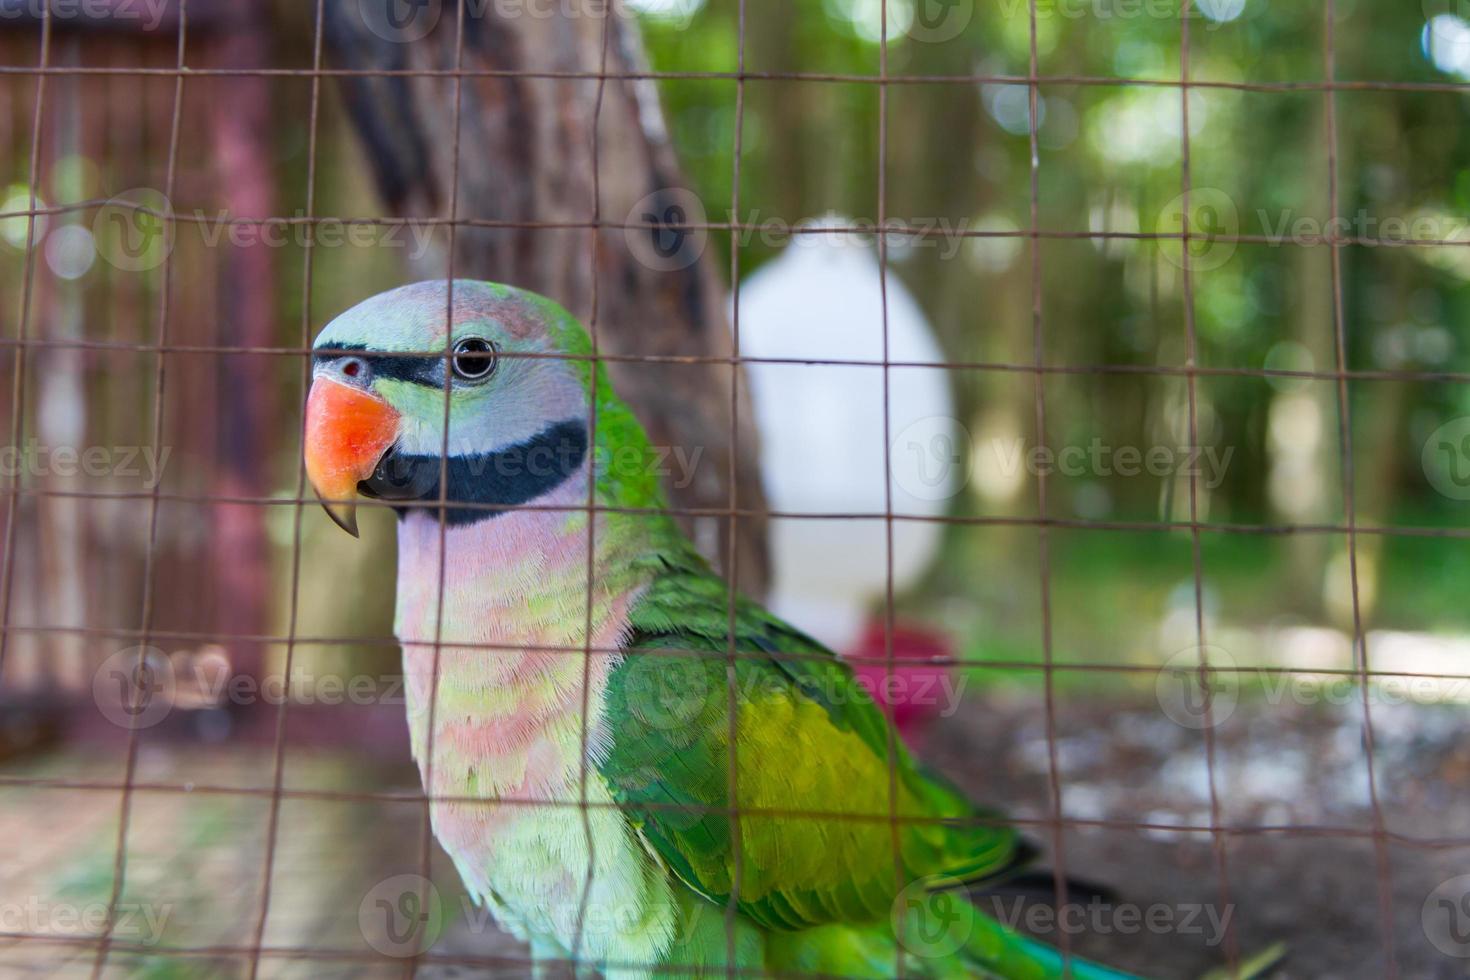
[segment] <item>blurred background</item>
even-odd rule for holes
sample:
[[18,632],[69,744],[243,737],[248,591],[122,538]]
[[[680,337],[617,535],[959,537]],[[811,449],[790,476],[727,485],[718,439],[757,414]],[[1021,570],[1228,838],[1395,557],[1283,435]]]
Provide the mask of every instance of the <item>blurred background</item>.
[[[368,514],[362,542],[346,539],[302,492],[299,441],[309,339],[343,308],[393,285],[455,272],[545,291],[597,325],[616,382],[669,455],[671,501],[702,548],[746,589],[850,657],[875,687],[902,660],[886,697],[912,743],[979,797],[1035,822],[1055,865],[1117,887],[1117,903],[1229,910],[1229,929],[1125,934],[1107,918],[1065,938],[1082,951],[1155,976],[1195,976],[1276,938],[1294,945],[1282,976],[1464,976],[1470,908],[1470,747],[1461,733],[1470,689],[1470,344],[1463,324],[1470,301],[1470,19],[1453,5],[1200,0],[1172,1],[1036,0],[980,4],[962,0],[625,0],[607,29],[596,4],[361,0],[286,3],[158,0],[0,0],[0,412],[5,538],[0,656],[0,828],[0,966],[18,975],[333,976],[528,972],[521,949],[462,907],[453,872],[433,853],[433,878],[450,913],[413,960],[358,914],[383,882],[422,870],[425,838],[395,672],[392,515]],[[1203,660],[1220,669],[1209,713],[1182,678]],[[731,413],[729,354],[750,357]]]

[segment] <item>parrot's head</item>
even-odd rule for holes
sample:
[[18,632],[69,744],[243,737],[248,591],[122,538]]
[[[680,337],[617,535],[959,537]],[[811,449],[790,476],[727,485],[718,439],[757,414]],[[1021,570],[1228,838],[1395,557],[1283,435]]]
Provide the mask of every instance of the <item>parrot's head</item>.
[[531,501],[554,489],[582,468],[587,454],[588,385],[587,334],[571,315],[551,301],[524,291],[483,282],[454,281],[439,280],[410,285],[375,296],[342,314],[324,329],[314,344],[312,382],[306,408],[304,451],[307,476],[333,520],[356,536],[356,500],[360,496],[391,501],[409,514],[414,503],[437,520],[437,501],[472,505],[447,511],[449,523],[473,522],[493,516],[501,508]]

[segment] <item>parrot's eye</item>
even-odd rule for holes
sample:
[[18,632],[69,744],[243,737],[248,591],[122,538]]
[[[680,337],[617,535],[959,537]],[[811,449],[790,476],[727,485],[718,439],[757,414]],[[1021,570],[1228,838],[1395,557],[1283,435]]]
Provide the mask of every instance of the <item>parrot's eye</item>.
[[489,377],[495,371],[497,364],[497,348],[490,342],[480,338],[467,338],[458,342],[454,349],[453,367],[456,375],[467,380],[482,380]]

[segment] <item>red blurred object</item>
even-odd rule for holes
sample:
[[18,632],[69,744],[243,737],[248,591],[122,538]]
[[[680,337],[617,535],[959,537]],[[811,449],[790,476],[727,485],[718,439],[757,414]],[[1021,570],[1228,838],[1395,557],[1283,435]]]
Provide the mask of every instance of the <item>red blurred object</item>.
[[895,623],[892,639],[892,668],[886,663],[885,624],[881,619],[869,622],[856,648],[845,652],[845,657],[858,661],[852,664],[859,682],[893,721],[908,742],[915,743],[931,721],[955,710],[960,692],[954,682],[948,664],[953,658],[952,645],[944,634],[913,624]]

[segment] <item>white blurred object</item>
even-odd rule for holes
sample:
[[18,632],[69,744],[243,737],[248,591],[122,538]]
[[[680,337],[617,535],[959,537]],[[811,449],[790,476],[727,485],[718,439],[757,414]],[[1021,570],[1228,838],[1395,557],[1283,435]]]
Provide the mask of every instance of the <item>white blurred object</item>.
[[[762,441],[762,468],[769,506],[778,512],[814,514],[884,514],[890,501],[885,493],[883,295],[876,246],[871,235],[797,234],[785,253],[741,284],[739,332],[740,352],[744,357],[858,361],[873,365],[747,364],[753,406]],[[771,526],[773,573],[770,606],[777,613],[839,651],[851,650],[860,636],[870,605],[881,604],[887,589],[887,529],[885,520],[775,519]],[[962,486],[963,430],[955,419],[949,372],[941,367],[889,367],[892,509],[896,515],[938,516]],[[890,271],[888,278],[888,362],[945,363],[944,355],[918,304]],[[915,582],[936,555],[944,525],[926,521],[894,521],[892,566],[895,591]],[[847,219],[831,217],[821,225],[851,225]]]

